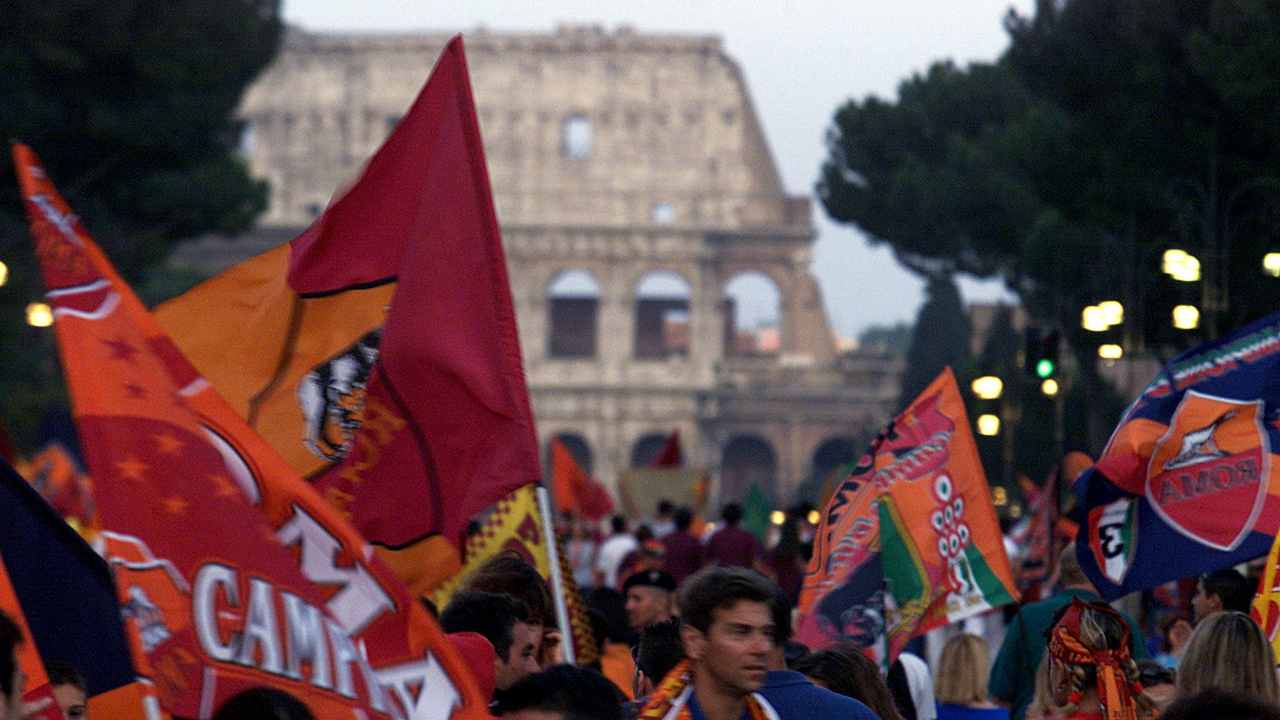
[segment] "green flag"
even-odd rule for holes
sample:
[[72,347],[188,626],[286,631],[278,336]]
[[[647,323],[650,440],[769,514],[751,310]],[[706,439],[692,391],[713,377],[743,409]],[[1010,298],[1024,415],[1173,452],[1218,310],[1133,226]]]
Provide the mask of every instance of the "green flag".
[[750,489],[745,499],[743,508],[744,512],[741,524],[742,528],[753,534],[763,543],[769,527],[770,519],[771,503],[758,484],[753,484]]

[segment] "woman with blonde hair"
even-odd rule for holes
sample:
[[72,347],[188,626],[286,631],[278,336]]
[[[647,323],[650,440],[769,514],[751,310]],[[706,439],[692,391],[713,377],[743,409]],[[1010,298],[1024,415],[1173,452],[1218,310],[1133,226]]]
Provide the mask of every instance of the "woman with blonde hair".
[[1280,687],[1277,682],[1274,653],[1261,630],[1248,615],[1235,611],[1225,611],[1212,614],[1200,621],[1189,640],[1177,673],[1176,684],[1178,698],[1189,697],[1209,688],[1242,693],[1268,703],[1280,703]]
[[1130,654],[1130,630],[1122,616],[1103,602],[1085,603],[1077,598],[1064,608],[1050,632],[1047,650],[1050,685],[1059,716],[1072,720],[1135,720],[1152,716],[1154,707],[1139,682],[1139,669]]
[[987,687],[990,668],[989,652],[984,641],[974,634],[962,634],[951,637],[943,648],[935,675],[934,692],[938,705],[937,720],[1006,720],[1009,716],[1008,710],[997,706],[988,700]]

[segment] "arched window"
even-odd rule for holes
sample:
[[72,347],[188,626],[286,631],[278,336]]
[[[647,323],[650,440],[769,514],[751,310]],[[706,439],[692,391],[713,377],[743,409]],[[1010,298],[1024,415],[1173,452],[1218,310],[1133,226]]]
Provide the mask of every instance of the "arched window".
[[776,284],[765,274],[753,271],[735,275],[725,287],[725,355],[744,357],[778,355],[781,350],[781,296]]
[[776,489],[777,461],[775,452],[767,441],[757,435],[739,435],[731,438],[723,448],[720,471],[720,503],[742,502],[753,485],[758,485],[767,497],[777,498]]
[[691,291],[688,282],[677,273],[665,269],[648,273],[641,278],[636,291],[634,354],[637,359],[656,359],[688,355],[690,344],[690,303]]
[[632,447],[630,462],[631,468],[642,468],[649,467],[662,451],[666,444],[668,436],[660,433],[649,433],[639,438]]
[[590,156],[592,148],[592,127],[591,122],[586,116],[578,114],[566,118],[562,124],[561,151],[564,157],[577,160],[584,159]]
[[596,356],[596,345],[597,319],[600,293],[598,284],[589,272],[582,270],[568,270],[558,274],[548,289],[548,316],[549,320],[548,355],[555,358],[587,358]]
[[825,486],[834,476],[859,458],[860,454],[865,451],[866,447],[859,447],[859,442],[853,437],[833,437],[825,440],[814,450],[811,467],[812,476],[819,485],[819,489]]

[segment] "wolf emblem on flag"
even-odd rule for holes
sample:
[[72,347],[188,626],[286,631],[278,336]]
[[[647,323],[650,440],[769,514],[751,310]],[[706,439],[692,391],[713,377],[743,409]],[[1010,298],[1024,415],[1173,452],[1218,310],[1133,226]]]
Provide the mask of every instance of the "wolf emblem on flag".
[[368,381],[378,356],[381,337],[381,327],[368,333],[342,352],[317,365],[303,377],[296,392],[305,421],[305,444],[312,452],[330,462],[339,462],[350,452],[356,432],[361,428]]
[[[1230,551],[1240,543],[1252,528],[1266,496],[1266,484],[1261,480],[1268,475],[1269,441],[1262,427],[1262,402],[1231,400],[1188,391],[1178,406],[1168,431],[1158,442],[1147,469],[1146,494],[1158,514],[1167,522],[1185,535],[1217,550]],[[1203,512],[1206,500],[1223,512]]]

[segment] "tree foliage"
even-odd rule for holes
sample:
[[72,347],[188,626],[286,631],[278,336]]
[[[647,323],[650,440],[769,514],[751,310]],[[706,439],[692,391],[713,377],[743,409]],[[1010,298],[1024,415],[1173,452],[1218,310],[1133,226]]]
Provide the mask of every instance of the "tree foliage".
[[1103,299],[1121,299],[1134,315],[1130,339],[1144,339],[1149,347],[1171,349],[1191,341],[1171,331],[1168,310],[1176,303],[1200,304],[1200,288],[1172,281],[1159,272],[1162,249],[1181,247],[1201,256],[1207,275],[1220,260],[1216,285],[1229,287],[1229,304],[1218,313],[1220,331],[1280,307],[1280,282],[1262,277],[1261,260],[1280,230],[1280,78],[1261,69],[1280,66],[1280,3],[1275,0],[1225,0],[1177,4],[1162,0],[1041,0],[1030,16],[1012,12],[1004,18],[1011,46],[996,62],[958,66],[945,60],[902,82],[896,100],[853,100],[838,108],[827,137],[828,154],[816,189],[831,217],[863,228],[872,243],[887,243],[905,266],[924,276],[955,272],[1002,278],[1039,319],[1061,325],[1084,355],[1100,340],[1077,333],[1080,308]]
[[926,299],[919,311],[913,329],[902,382],[899,407],[906,407],[947,365],[960,370],[968,364],[970,324],[958,289],[949,275],[936,275],[931,277],[926,289]]
[[[177,240],[207,233],[232,234],[248,229],[266,204],[266,184],[252,179],[236,152],[242,125],[232,116],[245,88],[276,54],[282,31],[280,0],[116,0],[112,2],[11,0],[5,4],[0,34],[0,128],[6,137],[30,144],[42,158],[54,181],[125,276],[138,285]],[[0,289],[0,410],[19,436],[28,436],[39,407],[57,392],[57,365],[48,331],[35,331],[23,325],[23,307],[42,293],[12,169],[6,159],[0,171],[0,257],[10,268],[10,282]]]

